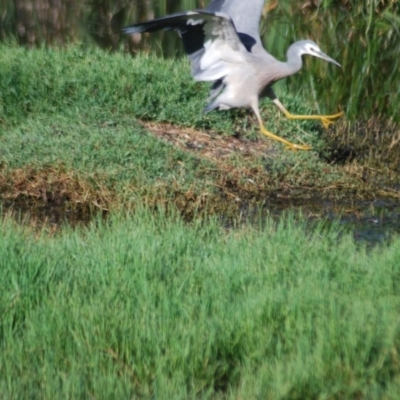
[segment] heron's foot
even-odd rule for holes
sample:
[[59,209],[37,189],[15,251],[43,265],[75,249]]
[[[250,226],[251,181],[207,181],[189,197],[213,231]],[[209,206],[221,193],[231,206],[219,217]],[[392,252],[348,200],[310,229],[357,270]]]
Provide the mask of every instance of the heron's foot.
[[307,145],[293,143],[270,132],[262,125],[260,125],[260,131],[263,135],[268,137],[274,140],[278,141],[282,143],[287,147],[284,147],[288,150],[294,151],[301,150],[308,150],[312,149],[312,147]]
[[343,112],[339,112],[339,113],[331,115],[324,116],[320,116],[320,118],[321,122],[325,129],[328,129],[330,125],[335,123],[337,119],[341,117],[344,113]]

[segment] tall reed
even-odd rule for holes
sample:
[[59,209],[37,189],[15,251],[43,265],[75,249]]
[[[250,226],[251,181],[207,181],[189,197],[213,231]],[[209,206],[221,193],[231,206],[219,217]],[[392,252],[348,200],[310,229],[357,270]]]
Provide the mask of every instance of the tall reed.
[[[307,72],[289,81],[291,90],[297,90],[311,93],[320,108],[331,111],[338,103],[350,118],[370,119],[372,117],[381,117],[398,121],[400,115],[397,111],[397,104],[400,99],[399,72],[400,36],[400,4],[395,0],[383,1],[373,0],[352,2],[327,0],[320,2],[320,6],[312,5],[319,2],[308,2],[300,3],[280,0],[267,17],[267,28],[264,38],[270,51],[278,54],[293,41],[304,38],[311,38],[320,44],[323,50],[342,64],[343,69],[339,70],[324,63],[312,61],[307,63]],[[268,32],[272,33],[273,37],[269,37]]]

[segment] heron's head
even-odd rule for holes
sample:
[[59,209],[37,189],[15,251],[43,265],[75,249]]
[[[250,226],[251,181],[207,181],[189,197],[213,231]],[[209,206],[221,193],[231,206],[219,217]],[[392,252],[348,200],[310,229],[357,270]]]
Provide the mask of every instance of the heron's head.
[[314,42],[310,40],[303,40],[298,42],[297,41],[294,45],[298,48],[297,49],[299,56],[305,55],[309,55],[317,57],[341,67],[341,65],[333,59],[321,51],[321,50],[318,45]]

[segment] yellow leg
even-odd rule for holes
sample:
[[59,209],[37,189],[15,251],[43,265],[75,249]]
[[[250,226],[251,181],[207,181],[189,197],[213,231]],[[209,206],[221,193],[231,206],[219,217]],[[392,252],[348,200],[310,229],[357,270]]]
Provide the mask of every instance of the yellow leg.
[[[290,142],[287,140],[279,136],[274,134],[266,129],[265,128],[261,118],[260,111],[258,107],[258,99],[257,96],[254,100],[253,104],[251,106],[256,116],[258,121],[258,125],[260,126],[260,132],[265,136],[282,143],[286,145],[286,149],[295,151],[298,150],[311,150],[312,147],[305,144],[297,144]],[[283,105],[282,106],[284,109]]]
[[327,128],[332,124],[336,122],[336,120],[344,114],[345,113],[341,112],[331,115],[295,115],[290,113],[277,98],[274,98],[273,101],[276,106],[283,112],[288,119],[316,120],[320,120],[324,127]]
[[297,144],[292,143],[289,141],[268,131],[264,126],[262,120],[258,107],[258,105],[257,98],[252,107],[252,108],[257,118],[259,125],[260,131],[263,135],[280,142],[286,145],[286,149],[293,150],[291,151],[304,150],[309,150],[313,147],[307,145]]
[[335,123],[337,118],[341,117],[343,115],[343,111],[336,114],[330,115],[294,115],[289,112],[285,112],[285,116],[289,119],[293,119],[312,120],[320,120],[323,126],[327,129],[331,124]]
[[309,150],[313,147],[307,145],[295,144],[270,132],[264,127],[262,123],[260,123],[260,132],[264,135],[272,139],[280,142],[286,145],[286,149],[294,151],[301,150]]

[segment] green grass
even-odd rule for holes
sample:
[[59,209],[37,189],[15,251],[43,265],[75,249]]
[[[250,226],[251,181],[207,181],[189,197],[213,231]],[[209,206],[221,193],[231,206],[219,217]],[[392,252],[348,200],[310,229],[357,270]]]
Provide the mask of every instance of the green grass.
[[[42,48],[30,51],[9,45],[0,46],[0,184],[5,196],[33,197],[45,203],[55,189],[61,194],[75,175],[87,183],[69,188],[71,196],[81,190],[80,202],[92,192],[114,193],[114,203],[107,220],[95,219],[85,228],[64,228],[54,235],[19,225],[2,217],[0,233],[0,397],[5,398],[205,398],[262,398],[281,399],[326,398],[397,398],[400,392],[398,344],[399,272],[400,242],[396,237],[391,244],[368,251],[347,236],[318,227],[311,231],[291,218],[278,224],[261,221],[260,228],[246,227],[227,232],[214,220],[195,214],[200,201],[233,204],[239,209],[243,203],[232,199],[235,188],[233,160],[229,169],[217,170],[217,164],[180,150],[145,132],[137,119],[165,122],[202,129],[213,129],[220,134],[245,133],[250,122],[243,112],[200,114],[208,87],[190,80],[188,62],[113,54],[73,46],[60,50]],[[278,156],[250,162],[256,172],[237,178],[253,188],[265,180],[273,189],[306,185],[314,194],[319,182],[336,184],[345,178],[342,170],[320,161],[314,153],[295,154],[278,152]],[[298,135],[319,147],[325,142],[314,124],[282,121],[272,107],[265,112],[270,127],[287,136]],[[177,195],[193,204],[190,225],[174,215]],[[289,95],[283,98],[288,106],[307,112],[307,105]],[[152,212],[139,206],[144,202],[154,206],[153,198],[161,199],[165,211]],[[229,192],[220,193],[221,179]],[[114,209],[136,209],[124,214]],[[258,133],[250,130],[249,137]]]
[[114,215],[106,222],[94,221],[85,229],[66,229],[54,237],[33,232],[8,220],[3,221],[0,236],[0,389],[2,398],[152,398],[179,399],[198,398],[295,399],[315,398],[348,399],[352,398],[395,399],[400,395],[399,372],[399,272],[400,242],[396,238],[390,247],[383,246],[367,252],[362,246],[357,248],[350,237],[318,228],[311,232],[289,218],[276,225],[268,221],[263,229],[246,228],[226,233],[212,220],[195,222],[189,225],[176,218],[140,210],[133,215]]
[[191,182],[196,175],[200,180],[202,170],[209,167],[209,163],[200,160],[150,135],[143,130],[134,119],[119,120],[115,125],[111,122],[88,123],[85,118],[77,118],[55,116],[50,118],[46,117],[29,118],[14,128],[7,130],[7,136],[3,137],[2,161],[11,170],[28,166],[38,168],[54,166],[79,173],[93,180],[100,179],[103,184],[121,191],[123,187],[129,184],[140,186],[146,183],[152,186],[158,180],[168,181],[172,184],[173,179],[178,179],[180,174],[185,173],[185,178]]

